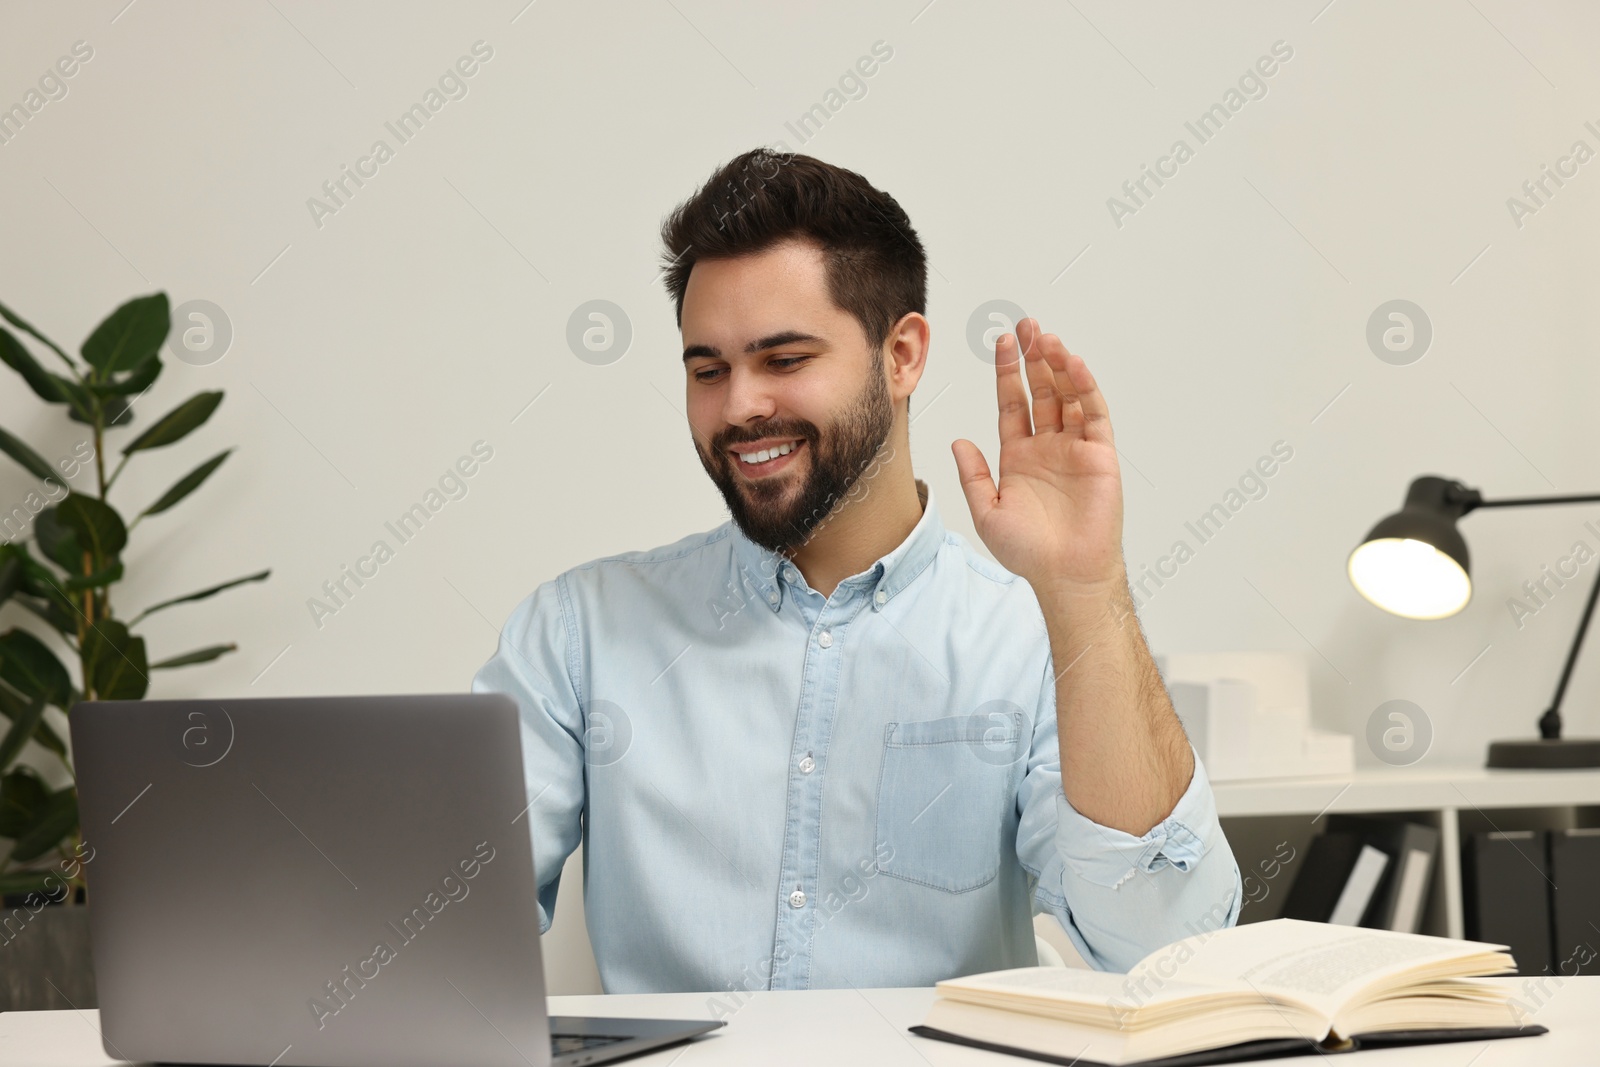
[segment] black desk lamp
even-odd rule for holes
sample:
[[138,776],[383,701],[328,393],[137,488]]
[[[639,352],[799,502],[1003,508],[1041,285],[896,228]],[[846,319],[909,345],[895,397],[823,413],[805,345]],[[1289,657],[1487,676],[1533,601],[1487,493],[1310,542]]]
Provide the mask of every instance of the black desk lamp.
[[[1377,523],[1349,557],[1347,568],[1351,582],[1364,598],[1386,611],[1412,619],[1440,619],[1459,612],[1470,601],[1469,552],[1455,524],[1460,517],[1478,508],[1600,502],[1600,494],[1484,500],[1479,491],[1438,476],[1422,476],[1411,482],[1403,508]],[[1491,742],[1486,766],[1493,768],[1600,768],[1600,738],[1561,738],[1560,706],[1600,591],[1600,577],[1597,573],[1549,710],[1539,720],[1540,738]]]

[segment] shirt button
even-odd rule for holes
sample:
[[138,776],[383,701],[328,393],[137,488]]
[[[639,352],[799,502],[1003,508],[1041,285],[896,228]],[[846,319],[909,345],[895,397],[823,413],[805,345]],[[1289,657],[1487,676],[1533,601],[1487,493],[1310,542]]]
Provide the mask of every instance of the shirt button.
[[800,760],[798,766],[801,772],[805,774],[809,774],[814,770],[815,764],[814,760],[809,754]]
[[776,605],[780,601],[780,596],[778,592],[774,591],[769,593],[768,598],[769,603]]
[[806,896],[803,891],[798,888],[789,895],[789,902],[794,909],[802,908],[806,902]]
[[880,606],[887,602],[888,596],[886,592],[879,590],[874,594],[874,602]]
[[825,630],[818,636],[818,642],[821,647],[826,648],[830,647],[833,642],[830,631]]
[[785,579],[791,583],[795,581],[797,577],[797,573],[795,569],[791,567],[785,569],[784,574]]

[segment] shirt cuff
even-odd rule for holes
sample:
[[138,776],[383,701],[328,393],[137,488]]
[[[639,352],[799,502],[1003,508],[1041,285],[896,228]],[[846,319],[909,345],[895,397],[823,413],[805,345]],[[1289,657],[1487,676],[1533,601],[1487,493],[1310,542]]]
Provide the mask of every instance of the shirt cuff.
[[1056,845],[1067,866],[1079,876],[1095,884],[1116,888],[1139,871],[1150,873],[1169,865],[1186,873],[1198,863],[1221,833],[1210,782],[1196,752],[1191,781],[1167,817],[1140,837],[1096,822],[1077,811],[1061,790],[1056,797],[1057,814]]

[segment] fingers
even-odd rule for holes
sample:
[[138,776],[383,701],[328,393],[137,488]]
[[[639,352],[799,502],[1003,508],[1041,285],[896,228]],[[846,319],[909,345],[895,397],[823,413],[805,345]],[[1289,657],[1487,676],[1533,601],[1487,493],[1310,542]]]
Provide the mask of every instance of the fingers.
[[1004,334],[997,339],[995,356],[1000,442],[1041,432],[1065,432],[1090,440],[1112,442],[1108,404],[1082,358],[1070,353],[1057,335],[1042,333],[1037,320],[1029,316],[1018,323],[1015,336]]
[[1112,439],[1108,406],[1084,360],[1068,351],[1064,343],[1055,334],[1044,334],[1036,345],[1043,363],[1050,368],[1061,395],[1061,428],[1090,440],[1108,441]]
[[[1033,432],[1060,432],[1063,428],[1063,398],[1054,373],[1044,357],[1045,338],[1041,337],[1037,319],[1027,318],[1018,323],[1017,334],[1022,350],[1028,387],[1032,397]],[[1054,335],[1048,335],[1048,339],[1054,340]]]
[[1083,435],[1086,439],[1109,442],[1113,439],[1108,405],[1085,361],[1079,356],[1068,353],[1066,357],[1068,374],[1075,392],[1084,423]]
[[958,470],[959,479],[973,517],[975,528],[981,529],[986,516],[995,505],[998,493],[987,462],[976,445],[966,439],[958,439],[951,444]]
[[1002,446],[1009,440],[1030,436],[1029,405],[1027,389],[1023,382],[1022,365],[1015,339],[1009,334],[1003,334],[997,339],[995,355],[997,397],[999,421],[999,436]]

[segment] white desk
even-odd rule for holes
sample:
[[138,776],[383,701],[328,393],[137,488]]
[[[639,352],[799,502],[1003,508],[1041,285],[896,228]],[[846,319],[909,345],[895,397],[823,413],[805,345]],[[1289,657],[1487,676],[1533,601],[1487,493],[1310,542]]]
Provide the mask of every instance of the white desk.
[[[905,1028],[921,1022],[934,995],[931,988],[752,992],[723,1029],[694,1042],[622,1062],[647,1067],[725,1065],[732,1067],[799,1065],[903,1067],[1017,1067],[1036,1062],[912,1036]],[[1515,1065],[1590,1067],[1600,1062],[1600,976],[1566,979],[1558,988],[1551,981],[1548,997],[1532,1018],[1552,1031],[1536,1037],[1368,1051],[1335,1061],[1342,1067],[1368,1063],[1376,1067],[1509,1067]],[[124,1062],[106,1057],[97,1032],[97,1011],[0,1012],[0,1064],[4,1067],[116,1067]],[[552,1014],[710,1018],[706,994],[637,995],[552,997],[549,1004]],[[1281,1067],[1327,1062],[1323,1058],[1307,1056],[1269,1061]],[[1501,979],[1518,988],[1523,979]]]

